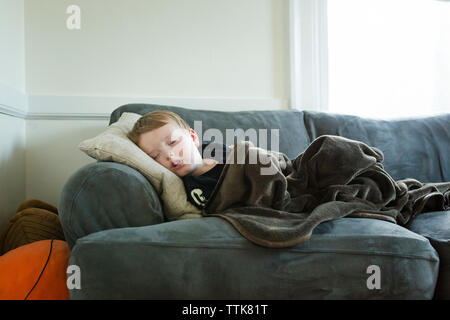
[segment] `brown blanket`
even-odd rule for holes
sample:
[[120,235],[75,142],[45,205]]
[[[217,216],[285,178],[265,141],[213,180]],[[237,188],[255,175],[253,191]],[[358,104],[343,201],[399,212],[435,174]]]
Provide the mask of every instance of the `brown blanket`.
[[420,212],[449,210],[450,183],[422,183],[413,179],[407,179],[396,181],[382,167],[383,153],[376,148],[368,146],[361,142],[337,136],[320,136],[292,163],[285,154],[259,148],[247,141],[238,143],[229,157],[217,184],[203,212],[203,216],[219,216],[230,222],[244,237],[259,245],[276,248],[293,246],[306,241],[310,238],[314,228],[322,222],[343,217],[357,217],[381,219],[404,226]]

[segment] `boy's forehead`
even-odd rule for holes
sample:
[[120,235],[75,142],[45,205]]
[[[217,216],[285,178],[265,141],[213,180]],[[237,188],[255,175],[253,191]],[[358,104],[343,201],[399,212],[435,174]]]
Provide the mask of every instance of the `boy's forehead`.
[[162,127],[158,128],[161,129],[159,133],[163,138],[167,138],[171,136],[179,136],[179,135],[184,133],[185,131],[185,129],[181,128],[179,125],[172,121],[170,121]]
[[180,132],[183,130],[177,124],[171,121],[169,121],[169,122],[162,126],[147,132],[149,132],[149,135],[156,135],[154,136],[161,135],[167,135],[173,133]]
[[172,137],[176,137],[184,133],[185,129],[181,128],[177,124],[172,122],[168,122],[168,123],[161,127],[156,129],[151,130],[141,134],[140,143],[149,147],[156,145]]

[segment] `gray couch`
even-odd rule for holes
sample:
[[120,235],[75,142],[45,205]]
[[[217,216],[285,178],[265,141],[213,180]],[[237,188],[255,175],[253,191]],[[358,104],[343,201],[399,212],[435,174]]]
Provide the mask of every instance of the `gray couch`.
[[[81,289],[70,289],[70,299],[433,299],[450,299],[450,211],[422,213],[406,227],[380,220],[359,218],[344,218],[322,223],[315,229],[310,241],[294,247],[281,249],[260,247],[243,238],[227,221],[217,217],[208,217],[167,222],[164,217],[160,200],[149,181],[136,170],[121,164],[110,162],[94,162],[78,170],[65,184],[58,205],[61,220],[66,238],[72,251],[69,264],[80,266]],[[389,121],[371,120],[352,116],[292,110],[227,112],[195,110],[175,107],[141,104],[129,104],[117,108],[111,115],[110,123],[116,122],[123,112],[145,113],[158,109],[168,109],[177,113],[193,126],[195,120],[201,120],[203,132],[209,128],[218,128],[225,134],[227,128],[280,129],[280,150],[293,159],[317,137],[326,134],[338,135],[362,141],[383,151],[385,156],[384,167],[395,180],[411,177],[423,182],[437,182],[450,181],[450,114],[426,118]]]

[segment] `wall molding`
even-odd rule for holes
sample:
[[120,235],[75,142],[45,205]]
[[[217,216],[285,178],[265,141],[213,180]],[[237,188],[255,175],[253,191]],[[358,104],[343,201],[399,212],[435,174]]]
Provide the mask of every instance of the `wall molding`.
[[6,115],[24,119],[26,119],[27,115],[28,114],[24,111],[10,106],[0,104],[0,114],[4,114]]
[[[140,97],[86,96],[67,96],[45,95],[23,95],[17,98],[22,103],[20,108],[0,103],[0,113],[28,120],[108,120],[112,111],[123,105],[131,103],[140,103],[157,104],[182,107],[200,110],[234,111],[251,110],[260,110],[289,109],[288,100],[269,98],[230,98],[190,97],[183,98],[165,97],[156,97],[152,98]],[[9,97],[13,96],[18,94],[9,92]],[[9,91],[4,89],[0,93]]]
[[28,96],[24,93],[12,87],[0,83],[0,113],[15,117],[21,118],[25,118],[27,114],[27,107],[28,103],[27,102]]
[[110,113],[83,113],[85,114],[79,113],[28,113],[25,119],[28,120],[110,120]]
[[144,97],[124,97],[102,96],[67,96],[45,95],[29,95],[28,100],[28,111],[26,115],[26,119],[35,120],[100,120],[109,119],[111,112],[115,110],[119,106],[131,103],[143,103],[176,106],[200,110],[234,111],[251,110],[261,110],[288,109],[288,101],[286,100],[271,98],[230,98],[190,97],[183,98],[165,97],[156,97],[152,98]]

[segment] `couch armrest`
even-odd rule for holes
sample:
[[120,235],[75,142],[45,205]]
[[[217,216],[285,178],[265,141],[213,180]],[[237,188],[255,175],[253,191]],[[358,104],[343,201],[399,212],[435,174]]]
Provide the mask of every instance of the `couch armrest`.
[[58,208],[59,214],[66,240],[71,249],[78,238],[98,231],[116,228],[135,227],[156,224],[164,222],[164,216],[162,206],[158,195],[148,180],[136,170],[128,166],[113,162],[96,162],[84,166],[71,176],[64,186],[59,199]]

